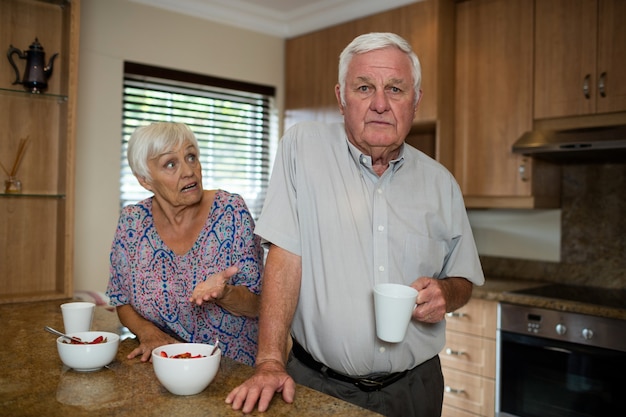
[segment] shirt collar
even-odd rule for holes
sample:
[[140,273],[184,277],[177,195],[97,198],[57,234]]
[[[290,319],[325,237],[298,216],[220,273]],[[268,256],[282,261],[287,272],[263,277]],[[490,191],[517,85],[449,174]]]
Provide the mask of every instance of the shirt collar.
[[[348,140],[346,135],[346,142],[348,146],[351,157],[356,165],[367,169],[371,171],[372,169],[372,163],[371,156],[367,155],[362,152]],[[394,173],[404,163],[405,145],[403,142],[398,157],[390,162],[390,167]]]

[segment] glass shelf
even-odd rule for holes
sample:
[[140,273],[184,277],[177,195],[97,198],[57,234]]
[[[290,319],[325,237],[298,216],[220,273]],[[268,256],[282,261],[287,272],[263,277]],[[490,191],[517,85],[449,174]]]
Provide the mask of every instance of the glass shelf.
[[0,92],[4,94],[18,95],[31,97],[35,99],[43,99],[63,101],[67,101],[68,98],[67,95],[56,94],[44,93],[33,93],[24,89],[6,88],[0,87]]
[[67,196],[64,194],[42,193],[32,193],[26,192],[14,193],[10,193],[0,192],[0,198],[40,198],[59,199],[63,199]]

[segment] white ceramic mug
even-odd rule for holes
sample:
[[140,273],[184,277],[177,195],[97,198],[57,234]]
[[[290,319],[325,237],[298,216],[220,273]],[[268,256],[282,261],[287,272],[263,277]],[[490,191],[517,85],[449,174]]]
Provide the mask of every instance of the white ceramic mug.
[[95,307],[95,304],[90,302],[69,302],[61,305],[61,309],[62,313],[65,332],[66,334],[78,332],[90,331]]
[[384,341],[395,343],[400,342],[404,339],[411,317],[413,311],[416,305],[418,290],[406,285],[391,283],[375,284],[374,291],[374,300],[377,337]]

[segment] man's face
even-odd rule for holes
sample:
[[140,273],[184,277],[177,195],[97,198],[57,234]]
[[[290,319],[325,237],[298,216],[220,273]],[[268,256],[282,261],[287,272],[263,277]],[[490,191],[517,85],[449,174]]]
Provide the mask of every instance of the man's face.
[[387,154],[399,148],[410,130],[417,107],[414,90],[410,59],[406,54],[394,47],[391,47],[356,55],[352,58],[347,71],[345,84],[345,107],[341,102],[338,84],[335,91],[344,120],[349,140],[364,153],[373,156]]

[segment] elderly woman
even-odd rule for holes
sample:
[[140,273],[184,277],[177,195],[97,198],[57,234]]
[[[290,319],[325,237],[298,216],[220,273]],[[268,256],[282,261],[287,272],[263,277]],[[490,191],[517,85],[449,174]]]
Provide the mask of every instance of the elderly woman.
[[198,142],[187,125],[176,123],[154,123],[138,128],[130,137],[128,149],[128,161],[133,173],[143,187],[152,192],[154,196],[124,208],[120,216],[110,255],[110,277],[107,290],[111,305],[115,306],[121,322],[138,337],[140,345],[128,355],[129,359],[140,356],[142,361],[148,361],[153,348],[178,341],[212,343],[218,338],[224,355],[245,364],[254,364],[257,348],[257,316],[263,264],[263,254],[259,239],[253,232],[254,222],[244,201],[240,196],[221,190],[203,190]]

